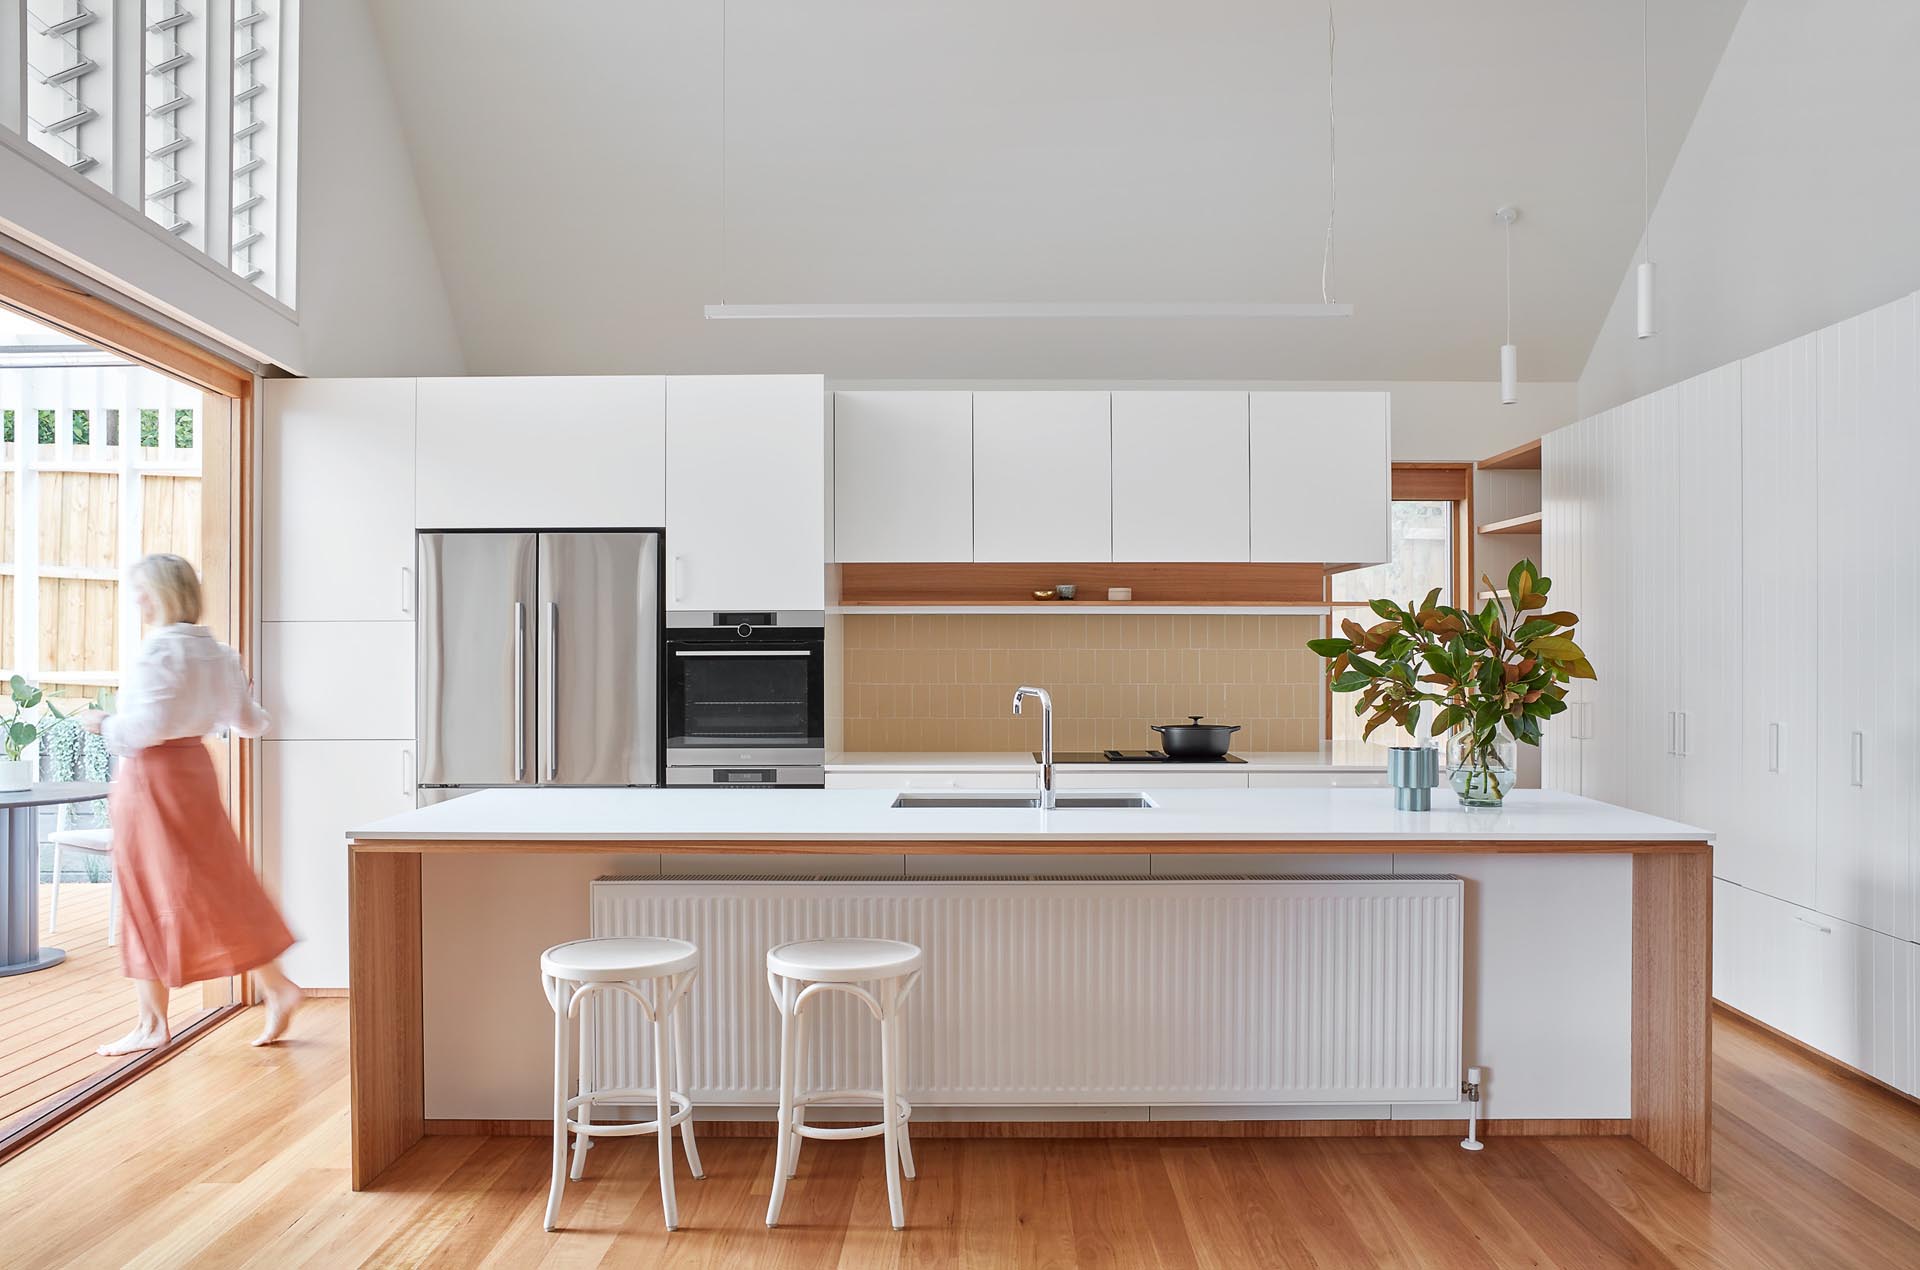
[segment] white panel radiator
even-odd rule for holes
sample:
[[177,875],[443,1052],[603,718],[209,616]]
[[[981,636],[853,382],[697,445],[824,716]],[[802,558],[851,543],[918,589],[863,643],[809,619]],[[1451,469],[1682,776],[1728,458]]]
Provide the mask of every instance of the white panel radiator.
[[[1343,1104],[1458,1101],[1461,1081],[1463,882],[1454,877],[1238,878],[1140,880],[1035,878],[1006,880],[690,879],[601,880],[592,885],[594,935],[656,934],[691,940],[704,961],[691,1000],[691,1095],[698,1103],[768,1105],[777,1101],[778,1017],[765,983],[764,952],[779,941],[830,935],[885,936],[913,941],[927,953],[923,976],[905,1010],[906,1089],[916,1103],[932,1106]],[[877,1031],[863,1009],[841,993],[814,1002],[809,1080],[814,1087],[877,1087]],[[630,1004],[609,1005],[594,1028],[601,1086],[650,1085],[651,1055]]]

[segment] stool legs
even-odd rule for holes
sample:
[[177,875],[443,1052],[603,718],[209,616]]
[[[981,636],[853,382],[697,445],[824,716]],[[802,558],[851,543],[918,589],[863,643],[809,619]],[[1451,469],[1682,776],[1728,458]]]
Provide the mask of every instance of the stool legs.
[[[686,1057],[686,1033],[690,1028],[687,1018],[689,1007],[687,1002],[691,992],[682,995],[680,1005],[671,1015],[672,1044],[676,1082],[687,1081],[691,1070]],[[681,1124],[682,1145],[692,1176],[696,1179],[704,1179],[704,1171],[697,1148],[693,1118],[690,1114]]]
[[669,980],[655,979],[652,984],[655,1017],[653,1030],[658,1161],[664,1218],[668,1231],[677,1230],[678,1222],[672,1163],[671,1091],[673,1087],[673,1073],[667,1034],[677,1003],[669,1002]]
[[554,1130],[552,1172],[549,1200],[544,1219],[544,1228],[549,1231],[555,1230],[567,1171],[568,1100],[571,1034],[568,999],[571,993],[571,984],[548,980],[549,995],[554,1001],[555,1034],[554,1049]]
[[884,1164],[892,1226],[896,1230],[905,1228],[900,1178],[900,1157],[901,1129],[898,1112],[898,1086],[896,1025],[897,1015],[897,983],[889,982],[882,986],[882,1016],[880,1020],[883,1144]]
[[790,1172],[790,1163],[795,1157],[794,1143],[798,1135],[793,1132],[796,1077],[796,1045],[795,990],[792,981],[783,978],[776,980],[776,993],[781,1016],[779,1109],[776,1136],[776,1158],[773,1184],[766,1220],[769,1229],[777,1226]]
[[[889,1027],[892,1033],[891,1047],[893,1058],[894,1086],[896,1103],[904,1083],[905,1065],[903,1036],[897,1021],[901,1001],[904,995],[895,984],[889,1015]],[[898,1127],[897,1142],[901,1173],[908,1180],[915,1178],[916,1172],[910,1143],[909,1122],[905,1117],[895,1117]]]
[[[579,1000],[578,1047],[578,1092],[582,1099],[575,1117],[580,1126],[592,1124],[592,1102],[587,1098],[591,1091],[591,1061],[593,1045],[591,1025],[592,995],[586,995]],[[579,1181],[582,1177],[586,1153],[593,1145],[590,1133],[576,1132],[569,1180]]]
[[793,1130],[786,1175],[790,1178],[796,1175],[801,1150],[805,1139],[800,1130],[806,1121],[807,1110],[804,1104],[798,1102],[798,1091],[806,1087],[807,1079],[808,1033],[807,1014],[800,1010],[794,1018],[795,1036],[795,1078],[796,1100],[793,1110]]

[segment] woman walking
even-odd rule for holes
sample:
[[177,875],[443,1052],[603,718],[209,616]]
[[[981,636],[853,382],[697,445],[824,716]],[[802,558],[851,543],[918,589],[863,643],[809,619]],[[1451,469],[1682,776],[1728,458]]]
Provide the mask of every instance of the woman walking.
[[192,983],[253,971],[264,992],[267,1016],[256,1046],[280,1040],[302,996],[280,968],[276,960],[295,940],[258,880],[228,820],[204,737],[224,727],[243,737],[259,737],[269,727],[236,654],[197,623],[203,607],[199,579],[190,563],[176,554],[143,557],[130,571],[130,591],[143,624],[154,628],[126,678],[115,714],[92,710],[78,716],[83,726],[101,735],[121,763],[108,799],[114,841],[113,862],[121,890],[123,969],[135,983],[140,1020],[127,1036],[98,1050],[109,1057],[157,1048],[169,1040],[168,990]]

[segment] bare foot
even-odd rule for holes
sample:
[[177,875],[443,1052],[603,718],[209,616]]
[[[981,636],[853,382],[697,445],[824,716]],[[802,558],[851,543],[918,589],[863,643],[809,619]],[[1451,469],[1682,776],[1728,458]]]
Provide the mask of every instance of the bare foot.
[[152,1050],[165,1045],[171,1037],[164,1027],[156,1029],[142,1025],[137,1027],[123,1038],[97,1048],[97,1054],[104,1056],[122,1056]]
[[262,1032],[251,1044],[257,1046],[272,1045],[283,1038],[294,1014],[302,1003],[303,999],[300,989],[290,981],[286,981],[284,987],[266,992],[266,1020]]

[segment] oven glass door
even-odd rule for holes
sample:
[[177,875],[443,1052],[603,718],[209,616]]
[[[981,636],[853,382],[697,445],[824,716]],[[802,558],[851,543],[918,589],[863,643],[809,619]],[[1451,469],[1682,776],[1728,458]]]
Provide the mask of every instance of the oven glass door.
[[675,643],[668,658],[669,748],[735,752],[770,749],[817,748],[824,746],[824,692],[822,656],[819,645],[767,643],[705,647],[695,643]]

